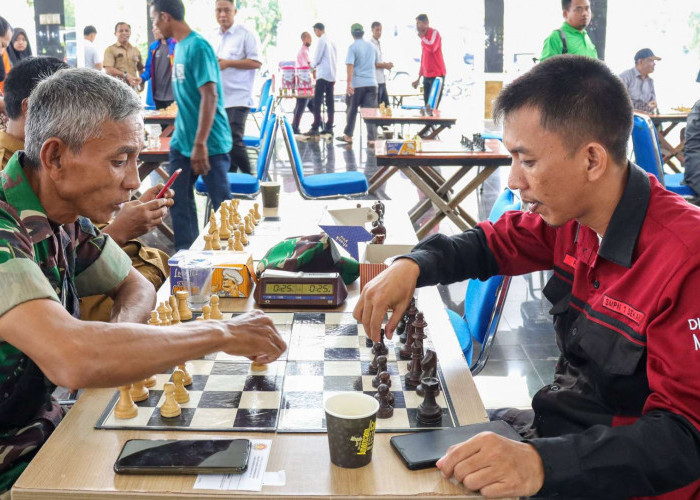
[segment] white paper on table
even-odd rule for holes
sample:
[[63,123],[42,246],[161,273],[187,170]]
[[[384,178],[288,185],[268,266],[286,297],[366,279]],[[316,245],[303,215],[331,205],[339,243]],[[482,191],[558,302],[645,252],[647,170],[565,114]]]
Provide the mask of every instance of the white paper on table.
[[255,491],[261,491],[271,447],[272,440],[251,440],[251,451],[246,471],[240,474],[214,475],[198,475],[194,485],[193,489],[199,489]]

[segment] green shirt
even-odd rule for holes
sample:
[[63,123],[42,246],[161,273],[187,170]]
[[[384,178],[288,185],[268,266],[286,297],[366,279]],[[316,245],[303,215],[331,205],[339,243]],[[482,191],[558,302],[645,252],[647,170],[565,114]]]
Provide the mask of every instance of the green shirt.
[[[51,222],[26,177],[22,165],[23,155],[21,151],[13,155],[5,168],[0,174],[0,291],[0,316],[22,303],[38,299],[49,299],[60,303],[75,317],[79,317],[79,297],[103,293],[113,289],[124,280],[131,268],[131,260],[109,236],[99,232],[88,219],[81,217],[74,223],[61,225]],[[35,450],[39,448],[57,422],[55,407],[50,398],[54,386],[25,354],[0,338],[0,450],[0,491],[7,489],[24,469]]]
[[172,88],[178,107],[174,133],[171,142],[171,148],[190,158],[198,126],[201,99],[199,88],[210,82],[214,82],[217,88],[218,98],[216,113],[207,142],[208,155],[226,154],[232,149],[232,136],[224,105],[218,60],[211,45],[199,34],[193,31],[178,44],[174,55],[172,77]]
[[[587,33],[585,29],[580,31],[572,27],[568,23],[564,22],[560,28],[565,36],[568,54],[584,55],[593,58],[598,58],[597,50]],[[559,30],[554,30],[549,37],[544,40],[540,61],[542,61],[555,55],[563,54],[563,44]]]

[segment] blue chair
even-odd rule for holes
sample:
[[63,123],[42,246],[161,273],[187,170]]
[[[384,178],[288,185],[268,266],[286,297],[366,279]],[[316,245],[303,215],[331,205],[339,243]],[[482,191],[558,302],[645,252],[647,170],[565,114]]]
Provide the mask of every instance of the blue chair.
[[[269,78],[262,85],[260,94],[260,98],[259,102],[257,106],[251,108],[250,112],[256,124],[257,122],[256,114],[263,112],[265,108],[269,95],[270,97],[272,80],[273,79]],[[261,130],[264,129],[264,125],[262,123],[258,125]]]
[[[271,114],[264,131],[262,143],[259,152],[256,164],[256,176],[238,172],[231,172],[227,173],[227,177],[229,184],[232,197],[239,198],[254,199],[260,191],[260,182],[266,178],[269,166],[274,152],[274,148],[277,126],[277,120],[275,114]],[[207,187],[202,176],[199,176],[195,183],[195,190],[197,194],[207,196],[205,215],[205,225],[208,220],[211,207],[211,202],[208,196],[208,192]]]
[[[510,276],[494,276],[485,281],[469,280],[466,291],[463,316],[447,308],[448,316],[459,341],[463,353],[473,375],[477,375],[484,367],[488,359],[498,326],[510,282]],[[519,210],[521,202],[510,189],[506,188],[496,201],[488,217],[491,222],[498,220],[503,213],[510,210]],[[472,363],[474,344],[474,339],[482,345],[476,362]]]
[[692,198],[696,196],[693,190],[688,186],[683,183],[683,173],[666,175],[664,174],[662,156],[659,143],[657,131],[650,119],[647,115],[635,113],[634,117],[632,133],[632,138],[635,160],[636,164],[643,168],[646,171],[656,176],[666,189],[686,198]]
[[303,172],[303,164],[296,140],[290,124],[286,116],[281,117],[283,134],[296,184],[301,196],[306,199],[317,199],[348,198],[367,194],[369,188],[367,180],[363,173],[354,171],[318,174],[306,177]]
[[[437,109],[439,103],[438,100],[443,83],[443,77],[436,77],[430,90],[427,103],[432,109]],[[411,110],[420,109],[424,106],[418,105],[405,105],[401,108]]]
[[272,112],[272,108],[273,96],[269,95],[266,100],[265,105],[263,109],[263,113],[262,120],[260,126],[260,134],[256,136],[243,135],[243,141],[247,147],[259,148],[263,140],[264,133],[268,121]]

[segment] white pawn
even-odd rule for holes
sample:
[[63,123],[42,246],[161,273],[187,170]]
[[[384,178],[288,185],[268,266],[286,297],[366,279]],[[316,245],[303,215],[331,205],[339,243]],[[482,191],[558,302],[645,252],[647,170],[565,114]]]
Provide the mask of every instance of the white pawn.
[[132,385],[130,392],[131,397],[134,402],[139,402],[148,399],[149,394],[149,390],[145,384],[145,379],[140,381],[136,382]]
[[138,413],[138,408],[135,404],[130,394],[131,384],[127,385],[121,386],[118,389],[120,394],[119,399],[114,409],[114,416],[118,419],[128,419],[136,417]]
[[176,298],[174,295],[170,295],[168,299],[169,305],[172,312],[172,324],[177,324],[181,322],[180,316],[179,314],[179,310]]
[[189,394],[184,384],[185,376],[182,370],[176,368],[173,373],[173,377],[172,378],[175,385],[175,399],[179,404],[183,404],[188,402],[190,398]]
[[191,385],[193,380],[192,377],[189,372],[188,372],[186,363],[182,363],[182,364],[177,365],[177,368],[182,371],[184,375],[184,379],[183,383],[186,387],[187,386]]
[[157,310],[155,310],[151,312],[151,316],[147,323],[149,325],[160,326],[160,319],[159,319]]
[[246,246],[249,242],[246,236],[246,233],[245,228],[243,224],[239,224],[238,229],[241,236],[241,241],[242,245]]
[[211,235],[211,245],[213,250],[221,250],[221,244],[219,235],[219,231],[217,228]]
[[165,402],[160,409],[161,416],[165,418],[173,418],[179,416],[181,413],[181,408],[179,404],[175,398],[175,385],[171,382],[166,382],[164,385]]
[[218,320],[223,320],[223,315],[219,307],[219,303],[220,299],[218,295],[212,295],[210,299],[211,311],[211,319]]
[[241,233],[238,229],[234,231],[233,245],[233,249],[236,251],[243,251],[244,247],[242,242]]
[[256,220],[258,221],[262,220],[262,215],[259,210],[259,205],[258,203],[254,203],[254,215]]

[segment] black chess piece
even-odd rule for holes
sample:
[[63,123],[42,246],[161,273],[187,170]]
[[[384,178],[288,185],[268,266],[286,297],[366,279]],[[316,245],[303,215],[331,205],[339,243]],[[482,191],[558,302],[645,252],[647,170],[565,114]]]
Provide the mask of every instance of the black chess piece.
[[[395,334],[399,336],[399,340],[402,342],[405,342],[405,333],[407,316],[405,312],[404,313],[399,321],[399,322],[395,331]],[[403,337],[403,340],[400,338]]]
[[373,347],[374,343],[370,337],[371,336],[367,335],[365,341],[366,348],[367,347]]
[[408,317],[406,331],[406,341],[399,351],[399,357],[404,360],[411,359],[412,353],[412,345],[414,341],[415,335],[415,329],[414,324],[416,316],[418,311],[414,306],[411,310],[410,305],[407,313]]
[[377,413],[377,417],[382,419],[389,418],[393,416],[394,409],[391,403],[393,396],[390,391],[388,386],[384,384],[380,384],[378,388],[377,392],[374,397],[378,400],[380,405],[379,409]]
[[[384,384],[391,388],[391,377],[388,371],[379,371],[378,375],[377,376],[373,381],[373,387],[377,387],[381,384]],[[375,379],[377,383],[375,384]],[[393,399],[393,394],[392,397]]]
[[485,151],[485,141],[480,133],[476,133],[474,134],[473,135],[473,146],[472,150],[474,151],[483,152]]
[[377,354],[386,356],[388,353],[388,349],[385,344],[384,339],[384,329],[381,329],[380,334],[380,338],[379,342],[374,343],[372,349],[372,354]]
[[404,321],[404,329],[401,333],[400,338],[401,343],[406,343],[408,331],[408,327],[412,322],[417,312],[416,303],[415,297],[412,297],[406,310],[403,317]]
[[380,379],[382,373],[387,373],[387,359],[385,355],[378,355],[377,358],[377,373],[372,382],[372,387],[376,388],[382,383]]
[[434,377],[426,377],[420,381],[422,386],[424,387],[425,394],[424,401],[418,405],[417,419],[421,424],[432,425],[440,423],[442,419],[442,410],[436,401],[439,385],[438,379]]
[[419,339],[422,343],[427,336],[425,333],[425,329],[427,326],[427,322],[425,321],[423,313],[419,311],[416,315],[416,318],[413,323],[414,331],[414,339]]
[[410,370],[405,377],[405,383],[407,387],[414,388],[420,384],[420,378],[422,373],[421,362],[423,355],[423,347],[421,341],[414,341],[412,349],[412,358],[408,368]]
[[368,372],[373,375],[377,375],[379,371],[378,369],[379,365],[379,359],[382,355],[378,353],[374,353],[374,348],[372,351],[374,355],[374,356],[368,367]]
[[[431,349],[427,349],[425,354],[421,362],[421,371],[422,369],[421,380],[427,378],[435,378],[437,375],[437,359],[436,352]],[[425,394],[423,386],[421,382],[416,389],[416,393],[420,396],[424,396]],[[439,393],[439,386],[438,391]]]

